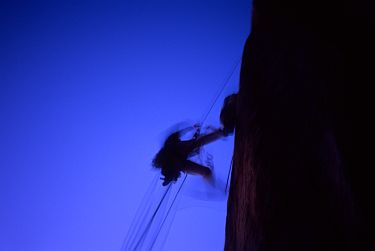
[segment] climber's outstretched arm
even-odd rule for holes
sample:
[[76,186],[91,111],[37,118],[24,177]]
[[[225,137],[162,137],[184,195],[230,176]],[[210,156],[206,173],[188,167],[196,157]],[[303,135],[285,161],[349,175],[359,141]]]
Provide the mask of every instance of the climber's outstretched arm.
[[195,147],[197,148],[210,143],[217,140],[218,139],[224,136],[222,129],[217,129],[211,133],[204,135],[203,135],[199,137],[195,140]]

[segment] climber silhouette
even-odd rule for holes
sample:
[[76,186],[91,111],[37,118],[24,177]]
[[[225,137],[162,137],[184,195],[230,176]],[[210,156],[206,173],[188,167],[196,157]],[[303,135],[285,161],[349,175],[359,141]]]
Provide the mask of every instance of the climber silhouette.
[[[161,150],[158,152],[153,160],[152,165],[156,168],[160,168],[164,179],[163,186],[167,185],[171,182],[177,180],[180,176],[181,171],[189,174],[200,175],[207,179],[210,179],[212,175],[212,171],[209,167],[199,164],[188,159],[193,156],[199,154],[201,147],[218,139],[224,135],[222,129],[217,129],[205,135],[201,135],[199,125],[174,132],[167,137]],[[181,140],[181,136],[187,132],[194,129],[196,130],[192,139],[186,140]]]
[[[200,175],[207,179],[212,178],[212,172],[210,168],[192,161],[189,158],[200,153],[201,147],[218,139],[234,133],[236,122],[237,98],[237,94],[233,94],[226,97],[220,114],[221,128],[217,129],[209,127],[212,131],[212,132],[202,135],[200,133],[200,127],[198,124],[185,129],[176,131],[170,134],[165,141],[163,146],[154,158],[152,163],[153,167],[161,169],[161,172],[163,176],[163,186],[167,186],[170,182],[175,181],[180,177],[181,171],[189,174]],[[181,140],[181,136],[187,132],[194,129],[196,130],[193,136],[190,140]]]

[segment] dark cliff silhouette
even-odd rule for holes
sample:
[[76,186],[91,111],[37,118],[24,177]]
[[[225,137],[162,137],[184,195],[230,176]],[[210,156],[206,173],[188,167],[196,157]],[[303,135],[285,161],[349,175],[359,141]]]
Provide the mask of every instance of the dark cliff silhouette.
[[[365,147],[358,142],[357,137],[366,137],[366,129],[354,130],[355,124],[365,126],[364,120],[358,113],[365,110],[365,103],[359,111],[354,104],[355,90],[360,90],[363,98],[366,84],[374,83],[374,75],[366,59],[373,59],[372,48],[375,44],[372,35],[374,30],[373,5],[362,1],[300,1],[254,0],[252,30],[243,52],[238,99],[234,157],[228,206],[225,251],[294,250],[370,250],[368,225],[371,213],[371,163],[361,163],[360,159],[365,160]],[[362,154],[355,154],[357,148],[361,148]]]

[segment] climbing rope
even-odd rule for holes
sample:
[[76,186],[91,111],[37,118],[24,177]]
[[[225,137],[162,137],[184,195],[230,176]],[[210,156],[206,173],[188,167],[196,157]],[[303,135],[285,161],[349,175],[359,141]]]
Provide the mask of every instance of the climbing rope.
[[154,220],[156,215],[160,208],[160,207],[164,200],[167,194],[171,187],[171,185],[169,185],[167,189],[164,193],[162,198],[154,212],[146,227],[141,236],[139,240],[136,245],[135,244],[134,250],[137,250],[138,247],[143,240],[149,230],[151,225]]
[[233,165],[233,156],[232,158],[229,170],[227,176],[225,191],[225,193],[227,193],[229,184],[229,180]]
[[[156,235],[157,236],[159,235],[162,228],[167,219],[170,212],[174,204],[176,199],[177,199],[177,197],[181,190],[187,178],[187,174],[185,174],[185,176],[177,192],[176,193],[170,206],[161,224]],[[151,246],[151,250],[155,243],[156,239],[157,238],[155,238]]]
[[232,77],[235,71],[239,65],[241,61],[241,59],[239,59],[234,66],[230,72],[224,80],[223,84],[222,84],[220,89],[218,93],[214,99],[211,105],[207,111],[202,117],[200,121],[200,124],[203,125],[203,124],[212,110],[222,93],[226,88],[229,83],[229,81]]

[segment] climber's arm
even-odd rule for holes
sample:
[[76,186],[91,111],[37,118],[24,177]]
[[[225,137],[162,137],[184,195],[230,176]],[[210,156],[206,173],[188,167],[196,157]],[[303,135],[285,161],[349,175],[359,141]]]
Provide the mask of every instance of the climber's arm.
[[201,136],[196,139],[194,144],[195,146],[195,148],[200,147],[204,145],[208,144],[224,136],[222,129],[218,129],[208,134],[204,135]]

